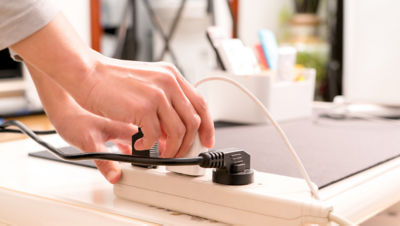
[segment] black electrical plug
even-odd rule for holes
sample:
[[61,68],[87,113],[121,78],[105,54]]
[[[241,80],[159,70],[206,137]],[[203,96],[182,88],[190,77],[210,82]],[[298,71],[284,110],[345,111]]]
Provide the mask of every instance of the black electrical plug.
[[[154,146],[151,149],[147,150],[136,150],[134,146],[136,141],[144,136],[142,131],[140,127],[138,128],[138,132],[132,136],[132,156],[137,157],[145,158],[149,158],[150,157],[155,158],[159,157],[158,144],[158,142],[156,142]],[[156,165],[152,165],[137,163],[132,163],[133,166],[138,166],[148,168],[157,168],[157,166]]]
[[221,184],[230,185],[245,185],[253,183],[254,171],[250,167],[250,155],[244,151],[240,149],[236,148],[227,148],[222,150],[199,153],[199,157],[202,157],[202,161],[200,164],[201,167],[208,168],[214,168],[212,178],[213,182]]
[[[214,168],[212,179],[214,183],[229,185],[244,185],[251,184],[253,181],[254,171],[250,167],[250,155],[241,149],[235,148],[227,148],[216,151],[204,152],[199,154],[200,159],[199,166],[205,168]],[[158,142],[150,150],[136,150],[134,146],[137,140],[143,137],[143,133],[139,127],[138,132],[132,136],[132,156],[145,159],[148,158],[159,158],[158,147]],[[156,168],[156,165],[141,163],[132,163],[133,166],[138,166],[148,168]]]

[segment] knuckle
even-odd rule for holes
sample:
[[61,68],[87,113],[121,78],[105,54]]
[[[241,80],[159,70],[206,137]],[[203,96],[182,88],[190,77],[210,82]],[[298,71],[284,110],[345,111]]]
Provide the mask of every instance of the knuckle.
[[164,87],[168,87],[173,86],[176,84],[176,80],[175,76],[171,73],[169,72],[165,72],[167,73],[162,73],[160,77],[159,76],[159,81]]
[[155,110],[155,106],[154,99],[153,97],[152,100],[147,100],[142,102],[140,105],[141,112],[143,112],[143,114],[138,118],[143,118],[143,116]]
[[187,124],[187,129],[191,131],[193,131],[197,130],[200,126],[201,121],[200,117],[196,114],[194,114],[191,118]]
[[147,103],[153,107],[154,107],[154,102],[158,103],[164,100],[165,99],[165,95],[163,90],[160,88],[156,87],[152,87],[150,93],[150,101]]
[[181,125],[179,125],[176,130],[176,133],[178,137],[183,137],[185,135],[186,131],[186,130],[185,126]]

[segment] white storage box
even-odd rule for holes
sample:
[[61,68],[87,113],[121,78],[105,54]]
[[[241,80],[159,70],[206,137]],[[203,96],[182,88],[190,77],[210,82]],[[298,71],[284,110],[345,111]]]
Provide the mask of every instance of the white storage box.
[[[259,98],[262,103],[267,107],[275,119],[279,121],[312,116],[312,104],[314,96],[315,76],[315,69],[306,69],[298,69],[295,73],[303,75],[305,79],[301,81],[294,82],[290,81],[274,81],[274,76],[273,72],[263,74],[249,75],[233,75],[223,72],[215,72],[209,76],[223,76],[228,77],[238,82],[243,85]],[[264,123],[268,121],[260,108],[244,93],[236,87],[231,84],[221,81],[214,81],[200,85],[200,89],[204,95],[209,105],[210,110],[213,117],[214,121],[218,120],[241,123]]]

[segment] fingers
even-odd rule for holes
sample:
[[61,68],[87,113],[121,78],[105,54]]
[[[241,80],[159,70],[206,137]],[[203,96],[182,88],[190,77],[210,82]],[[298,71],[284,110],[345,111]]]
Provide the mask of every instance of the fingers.
[[165,98],[160,106],[158,113],[162,129],[162,133],[164,138],[165,143],[162,144],[162,148],[158,150],[160,150],[160,156],[163,157],[170,158],[176,156],[176,155],[182,144],[184,136],[185,136],[186,130],[185,126],[180,117],[171,104],[167,99],[167,96]]
[[182,97],[173,99],[173,104],[176,110],[180,116],[184,124],[186,132],[184,135],[182,143],[176,155],[176,157],[183,157],[187,153],[193,142],[195,136],[200,125],[201,120],[200,117],[195,110],[192,105],[189,101],[185,96]]
[[154,112],[148,112],[148,115],[144,117],[141,121],[141,125],[139,125],[143,131],[144,137],[136,141],[135,145],[135,149],[138,150],[143,150],[150,149],[158,139],[161,135],[161,131],[160,124],[157,114]]
[[199,116],[200,118],[200,124],[198,130],[201,142],[205,147],[210,148],[214,145],[214,126],[212,118],[207,106],[207,104],[204,99],[200,94],[196,92],[193,86],[186,81],[176,68],[172,65],[163,63],[164,67],[168,69],[174,74],[179,85]]
[[165,146],[165,151],[160,153],[162,157],[174,157],[176,156],[180,157],[186,154],[192,144],[200,124],[200,118],[196,111],[176,80],[175,75],[168,71],[157,80],[158,85],[163,88],[162,91],[162,99],[158,114],[160,119],[161,125],[163,130],[166,135]]
[[166,105],[168,109],[160,109],[161,115],[164,111],[169,112],[169,115],[165,115],[166,119],[161,118],[165,127],[164,129],[167,135],[166,146],[166,156],[171,157],[177,156],[178,157],[184,156],[187,152],[192,144],[200,124],[200,118],[193,106],[179,85],[175,77],[171,72],[167,72],[159,82],[169,92],[165,93],[170,104]]
[[136,133],[137,133],[138,129],[137,127],[131,124],[112,120],[107,120],[105,125],[104,128],[104,133],[108,135],[106,140],[111,140],[116,142],[117,143],[125,146],[128,145],[130,146],[132,141],[132,135]]
[[[157,140],[160,140],[162,133],[165,133],[165,141],[161,155],[163,157],[183,156],[189,149],[198,130],[202,144],[206,147],[211,147],[214,143],[214,129],[212,120],[206,104],[204,100],[194,89],[190,84],[186,82],[174,66],[169,64],[164,65],[160,64],[122,61],[111,61],[106,65],[110,66],[102,70],[99,66],[98,71],[103,73],[106,79],[93,88],[91,94],[91,98],[87,98],[95,104],[90,109],[104,117],[108,117],[112,119],[134,124],[142,128],[144,136],[135,143],[136,150],[143,150],[151,148]],[[119,92],[103,92],[109,87],[117,87]],[[118,103],[118,107],[110,108],[108,103]],[[121,96],[114,93],[121,93],[126,94]]]
[[116,164],[119,164],[113,161],[101,160],[94,160],[95,163],[98,169],[107,180],[108,181],[112,184],[114,184],[118,182],[120,178],[122,173],[120,167]]
[[121,153],[129,155],[133,154],[132,153],[131,145],[122,144],[117,142],[115,142],[118,148],[121,152]]
[[[145,105],[143,110],[146,114],[140,117],[140,126],[143,132],[144,136],[135,143],[135,148],[138,150],[142,150],[151,148],[157,140],[160,140],[162,134],[166,139],[163,145],[163,149],[160,153],[161,157],[174,157],[180,148],[186,132],[185,124],[182,121],[182,115],[177,112],[171,102],[169,93],[174,93],[173,91],[179,88],[173,76],[171,75],[168,77],[164,77],[156,82],[159,82],[141,92],[146,92],[146,96],[150,98],[146,101],[150,104]],[[183,113],[186,110],[181,108]],[[188,114],[187,108],[185,114]],[[153,109],[157,109],[155,113]]]
[[198,130],[199,134],[200,140],[203,146],[209,148],[213,147],[215,141],[214,132],[215,134],[214,128],[214,124],[210,113],[208,109],[207,104],[203,98],[198,94],[189,88],[187,88],[187,91],[193,99],[192,103],[199,115],[201,119],[201,122]]
[[[94,161],[98,169],[101,173],[111,184],[115,184],[120,179],[121,175],[121,170],[117,162],[104,160],[96,160]],[[82,151],[89,152],[108,152],[107,148],[106,148],[105,144],[100,143],[96,143],[93,147],[94,148],[86,148],[88,149]]]

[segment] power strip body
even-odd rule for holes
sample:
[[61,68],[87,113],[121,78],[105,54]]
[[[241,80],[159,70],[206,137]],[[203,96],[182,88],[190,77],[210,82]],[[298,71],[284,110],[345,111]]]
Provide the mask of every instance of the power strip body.
[[146,169],[132,166],[128,164],[122,164],[123,175],[120,181],[114,185],[114,192],[118,197],[155,206],[236,225],[301,225],[309,223],[316,223],[322,225],[328,224],[328,215],[332,211],[332,207],[311,197],[309,190],[304,180],[295,178],[259,172],[255,172],[255,182],[249,185],[237,186],[220,185],[212,182],[212,169],[207,169],[205,175],[201,177],[193,177],[169,172],[163,166],[156,169]]
[[[203,176],[205,173],[205,169],[197,165],[190,165],[188,166],[166,166],[167,170],[172,172],[193,176]],[[192,157],[197,157],[200,153],[209,151],[208,150],[208,149],[203,146],[202,145],[198,134],[196,134],[195,138],[191,147],[185,157],[189,158]]]

